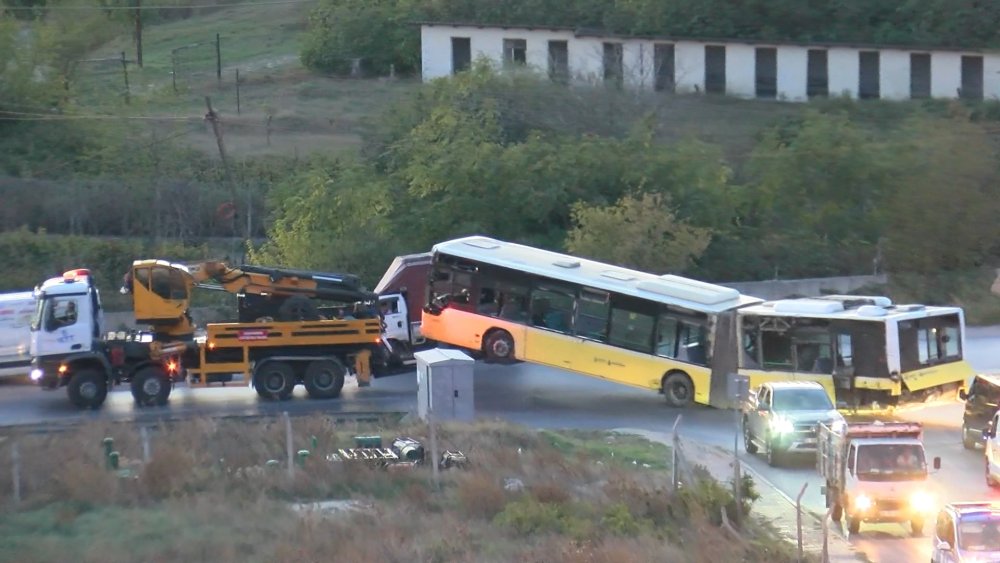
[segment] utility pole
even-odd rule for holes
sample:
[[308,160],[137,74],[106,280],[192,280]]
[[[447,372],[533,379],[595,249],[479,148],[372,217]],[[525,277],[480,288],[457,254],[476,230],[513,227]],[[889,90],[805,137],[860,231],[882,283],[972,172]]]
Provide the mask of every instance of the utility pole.
[[[223,164],[225,178],[229,188],[231,200],[234,210],[234,214],[232,220],[233,239],[238,238],[237,229],[237,220],[238,214],[235,212],[237,199],[234,185],[224,144],[222,127],[220,118],[214,110],[212,106],[210,96],[205,97],[207,111],[205,118],[212,126],[213,133],[216,138],[218,150]],[[233,254],[235,257],[235,248]]]
[[135,32],[134,30],[137,58],[137,64],[141,69],[143,65],[142,28],[141,7],[141,0],[136,0],[134,21],[135,25]]

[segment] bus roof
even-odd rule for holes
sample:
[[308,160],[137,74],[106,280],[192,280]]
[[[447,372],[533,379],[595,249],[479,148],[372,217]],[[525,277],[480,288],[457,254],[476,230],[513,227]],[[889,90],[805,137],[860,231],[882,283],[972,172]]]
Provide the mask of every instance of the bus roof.
[[660,276],[581,258],[481,236],[471,236],[435,244],[434,252],[496,266],[514,269],[532,274],[566,282],[702,312],[713,313],[761,302],[761,299],[743,295],[735,289],[672,275]]
[[787,299],[759,303],[740,310],[740,314],[747,315],[778,317],[796,317],[883,322],[887,320],[899,321],[951,314],[963,315],[962,309],[958,307],[927,306],[918,304],[895,305],[887,297],[859,296],[846,296],[832,295],[828,296]]

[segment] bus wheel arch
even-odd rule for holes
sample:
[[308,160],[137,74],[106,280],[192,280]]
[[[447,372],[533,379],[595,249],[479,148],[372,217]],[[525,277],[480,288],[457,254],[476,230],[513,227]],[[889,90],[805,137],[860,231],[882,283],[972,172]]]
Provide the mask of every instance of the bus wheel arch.
[[507,330],[500,328],[492,328],[485,333],[482,340],[482,348],[487,362],[496,363],[513,363],[515,356],[515,345],[513,337]]
[[694,401],[694,385],[692,379],[686,372],[678,370],[673,370],[665,374],[661,381],[661,391],[664,395],[669,406],[677,408],[685,408],[693,405]]

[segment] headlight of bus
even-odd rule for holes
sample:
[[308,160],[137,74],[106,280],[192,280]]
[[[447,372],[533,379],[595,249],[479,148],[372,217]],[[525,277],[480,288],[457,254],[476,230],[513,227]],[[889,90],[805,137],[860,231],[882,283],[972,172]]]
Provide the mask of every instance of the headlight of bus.
[[932,512],[935,508],[934,504],[935,504],[933,496],[926,492],[920,491],[913,493],[910,499],[910,504],[912,509],[917,512]]
[[855,509],[859,512],[865,512],[872,508],[873,502],[871,498],[866,495],[862,494],[855,497],[853,505]]
[[795,432],[794,424],[789,420],[783,417],[779,416],[772,419],[770,423],[771,430],[777,434],[781,434]]

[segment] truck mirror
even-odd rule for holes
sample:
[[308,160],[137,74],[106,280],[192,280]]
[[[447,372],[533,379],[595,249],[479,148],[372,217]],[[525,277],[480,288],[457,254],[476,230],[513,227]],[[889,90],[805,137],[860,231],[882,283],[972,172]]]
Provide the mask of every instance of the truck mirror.
[[968,394],[965,389],[960,389],[959,392],[959,398],[964,401],[968,399]]
[[938,471],[941,467],[941,458],[936,456],[933,460],[933,468]]

